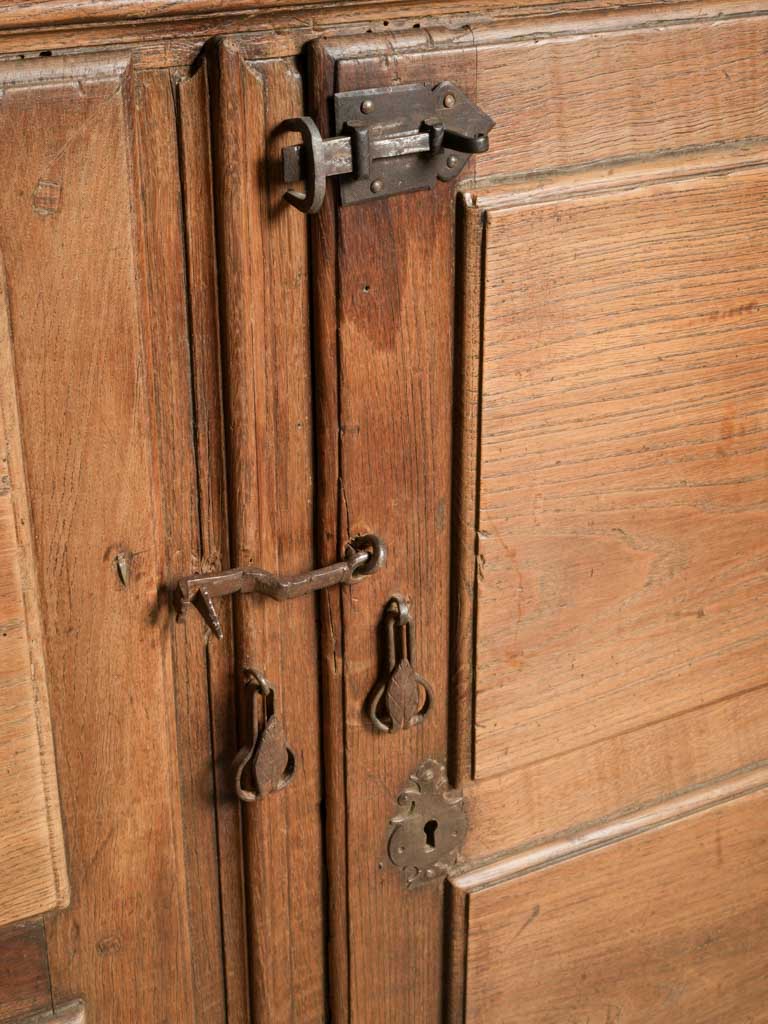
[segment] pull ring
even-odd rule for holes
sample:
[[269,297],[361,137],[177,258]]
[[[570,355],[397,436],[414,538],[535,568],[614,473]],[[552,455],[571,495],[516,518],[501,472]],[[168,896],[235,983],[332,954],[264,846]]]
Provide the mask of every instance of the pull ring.
[[178,621],[183,620],[190,605],[194,604],[214,634],[221,640],[224,633],[212,598],[231,594],[255,592],[279,601],[286,600],[335,585],[353,583],[379,570],[386,562],[387,550],[384,541],[375,534],[367,534],[352,539],[347,545],[343,561],[292,576],[278,576],[264,569],[255,567],[229,569],[222,572],[189,576],[178,581],[175,594]]
[[395,595],[388,601],[384,614],[384,627],[386,635],[387,678],[376,686],[369,699],[368,713],[374,728],[382,732],[389,733],[412,727],[421,723],[429,712],[434,700],[434,695],[430,684],[414,670],[412,663],[413,645],[413,627],[409,602],[400,595]]
[[[295,773],[295,755],[287,744],[282,723],[275,713],[273,688],[263,673],[256,669],[245,668],[243,672],[245,686],[251,692],[252,742],[240,750],[234,760],[236,794],[242,802],[252,802],[259,798],[282,789],[289,784]],[[264,704],[264,726],[259,728],[259,701]],[[250,783],[250,787],[243,784],[244,774]]]

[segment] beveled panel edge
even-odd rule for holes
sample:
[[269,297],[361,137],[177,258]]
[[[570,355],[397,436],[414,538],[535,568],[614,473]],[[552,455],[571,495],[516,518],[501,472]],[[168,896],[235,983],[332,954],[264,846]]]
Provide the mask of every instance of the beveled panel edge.
[[454,872],[449,879],[450,885],[461,892],[471,894],[562,861],[651,830],[671,825],[680,820],[700,812],[768,787],[768,760],[712,782],[691,789],[669,800],[665,800],[616,819],[605,821],[569,835],[562,836],[535,846],[507,854],[499,858],[480,864],[467,866],[465,870]]
[[15,528],[28,659],[29,683],[34,698],[34,711],[48,841],[51,889],[35,907],[18,905],[2,922],[4,926],[37,914],[64,909],[69,905],[71,897],[48,692],[44,651],[44,632],[42,623],[29,501],[20,423],[13,348],[13,329],[5,262],[0,251],[0,441],[4,434],[13,524]]
[[163,14],[147,14],[147,0],[92,0],[84,5],[68,0],[40,0],[22,5],[6,1],[0,4],[0,58],[24,55],[50,57],[50,50],[62,51],[93,47],[132,47],[137,68],[188,67],[196,60],[207,41],[216,36],[238,34],[252,59],[298,55],[305,44],[319,37],[337,35],[370,47],[377,40],[386,48],[395,34],[398,47],[424,51],[452,44],[441,32],[464,32],[464,45],[476,47],[591,32],[616,31],[700,21],[724,21],[751,15],[768,14],[765,4],[755,0],[735,0],[725,12],[720,5],[684,0],[661,3],[656,0],[562,0],[558,2],[509,0],[489,6],[478,0],[437,0],[426,15],[418,0],[370,0],[366,2],[274,3],[262,5],[235,0],[216,5],[207,0],[179,0],[163,6]]
[[[267,4],[251,0],[171,0],[154,6],[150,0],[47,0],[5,0],[0,6],[0,32],[38,29],[58,26],[70,28],[103,25],[121,26],[136,19],[168,26],[193,18],[245,16],[257,14],[268,17],[270,12],[281,8],[307,14],[316,9],[330,6],[327,0],[298,2],[294,0],[268,0]],[[533,0],[492,0],[491,5],[478,3],[477,7],[485,11],[492,10],[494,6],[504,10],[516,6],[526,13],[541,7],[557,7],[557,3],[537,3]],[[391,6],[387,0],[369,0],[365,3],[346,4],[354,9],[367,8],[372,9]],[[656,0],[649,0],[648,7],[662,7]],[[472,4],[464,3],[464,10],[471,10]],[[677,0],[676,6],[685,4],[685,0]]]
[[51,1012],[41,1014],[19,1020],[18,1024],[87,1024],[86,1009],[85,1005],[82,1001],[78,1000]]
[[61,81],[70,82],[78,80],[97,81],[123,77],[127,72],[132,60],[132,54],[124,49],[107,53],[77,54],[60,55],[33,60],[0,60],[0,89],[16,86],[30,87],[51,85]]
[[481,178],[473,184],[465,183],[463,196],[467,205],[494,215],[519,206],[536,206],[589,195],[601,195],[684,181],[711,174],[721,175],[756,168],[768,163],[768,137],[705,146],[683,154],[673,151],[650,158],[634,157],[605,164],[557,168],[549,171],[506,177],[501,182],[493,178]]

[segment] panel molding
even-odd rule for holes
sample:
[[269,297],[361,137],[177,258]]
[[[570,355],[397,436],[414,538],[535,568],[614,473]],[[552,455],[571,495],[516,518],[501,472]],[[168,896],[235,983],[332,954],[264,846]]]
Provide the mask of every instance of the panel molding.
[[34,549],[17,400],[5,266],[0,251],[0,567],[0,750],[2,754],[0,787],[0,926],[67,906],[70,895],[51,724]]
[[560,861],[571,858],[644,832],[668,826],[697,813],[755,792],[768,786],[768,761],[681,794],[672,799],[659,802],[630,814],[586,828],[568,835],[479,864],[472,865],[452,874],[450,878],[450,886],[465,893],[477,892]]

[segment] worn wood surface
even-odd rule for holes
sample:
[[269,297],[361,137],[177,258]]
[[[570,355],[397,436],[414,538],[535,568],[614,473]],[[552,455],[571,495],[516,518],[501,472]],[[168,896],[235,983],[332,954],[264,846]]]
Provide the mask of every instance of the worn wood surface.
[[62,907],[68,902],[69,892],[49,708],[31,524],[24,469],[13,360],[10,315],[3,262],[0,251],[0,925]]
[[[301,80],[292,61],[246,63],[236,43],[224,40],[213,53],[213,109],[215,186],[223,333],[226,432],[232,564],[257,565],[278,573],[298,572],[314,566],[311,371],[307,221],[281,201],[282,189],[270,176],[280,144],[274,129],[287,117],[301,112]],[[249,927],[252,1007],[255,1019],[317,1021],[325,1020],[325,983],[319,693],[316,605],[311,595],[282,604],[254,596],[234,598],[237,670],[249,667],[263,671],[276,689],[276,709],[297,758],[296,777],[287,788],[244,807],[246,892]],[[243,704],[241,742],[246,746],[249,717]]]
[[[220,350],[212,165],[210,142],[208,67],[203,61],[193,76],[180,79],[178,87],[180,157],[184,197],[187,285],[191,344],[201,547],[199,562],[200,571],[213,571],[230,566],[229,549]],[[220,879],[221,923],[225,967],[227,1024],[247,1024],[249,1001],[240,808],[232,793],[232,762],[238,749],[237,726],[237,694],[233,678],[232,620],[230,603],[224,602],[218,610],[225,635],[219,642],[206,629],[202,638],[207,666],[211,722],[211,752],[215,774],[216,819]],[[200,638],[200,623],[190,624],[191,634]]]
[[[154,71],[136,75],[134,104],[141,203],[140,224],[145,256],[144,320],[151,345],[149,371],[153,392],[149,410],[159,464],[160,499],[163,510],[163,596],[167,602],[176,580],[199,566],[201,547],[196,460],[193,442],[194,416],[185,266],[185,244],[176,123],[175,84],[168,71]],[[222,982],[221,920],[215,822],[212,810],[215,804],[214,765],[203,622],[195,615],[185,629],[172,629],[171,646],[179,789],[177,799],[185,865],[190,881],[180,893],[185,902],[189,931],[195,1019],[212,1023],[226,1021],[225,994]],[[194,208],[197,197],[187,195],[187,208]]]
[[464,785],[471,779],[475,685],[475,630],[477,579],[477,532],[478,458],[480,431],[483,303],[484,299],[483,262],[486,215],[473,206],[472,196],[462,194],[457,205],[458,221],[456,287],[457,298],[456,357],[454,392],[454,472],[452,492],[452,527],[453,531],[451,612],[450,765],[453,785]]
[[[764,171],[746,171],[509,209],[489,214],[483,371],[475,770],[481,778],[592,745],[757,688],[764,683],[766,522],[765,433],[767,353],[764,346],[760,237],[754,226],[763,209]],[[509,268],[520,264],[525,253],[526,277],[510,288]]]
[[0,1023],[5,1024],[17,1024],[20,1018],[51,1010],[52,1002],[45,932],[42,918],[38,918],[3,927],[0,931]]
[[686,809],[671,805],[672,821],[662,819],[618,843],[610,835],[585,837],[600,845],[577,856],[549,851],[552,859],[538,870],[523,860],[505,865],[510,875],[467,880],[468,907],[467,1024],[507,1024],[511,1006],[520,1024],[592,1019],[631,1024],[673,1019],[692,1024],[731,1024],[735,1021],[766,1021],[768,978],[764,970],[768,920],[764,819],[768,809],[764,769],[761,788],[737,800],[726,790],[724,802],[679,821]]
[[[327,784],[329,789],[330,902],[347,910],[346,926],[338,916],[332,925],[347,928],[349,961],[343,959],[344,938],[332,945],[334,1011],[339,1019],[378,1021],[441,1019],[443,905],[439,887],[406,893],[398,872],[387,863],[386,830],[398,793],[409,774],[428,754],[445,757],[447,741],[446,700],[450,578],[451,420],[454,214],[451,188],[359,207],[326,207],[314,226],[315,326],[320,465],[320,539],[322,560],[338,557],[350,536],[378,532],[390,547],[387,568],[340,595],[324,595]],[[390,736],[375,732],[366,715],[366,702],[381,673],[378,644],[383,607],[394,592],[410,598],[417,637],[414,663],[435,689],[434,710],[422,725]],[[388,84],[404,75],[418,81],[443,73],[439,54],[402,59],[394,48],[369,39],[369,55],[347,60],[344,42],[313,51],[313,109],[324,111],[327,90]],[[451,76],[471,92],[470,69],[457,63]],[[407,964],[408,985],[392,985],[394,965]]]
[[[643,21],[652,16],[680,20],[705,7],[702,3],[673,1],[650,3],[637,0],[561,0],[557,2],[531,0],[495,0],[490,5],[479,0],[433,0],[426,11],[422,2],[387,0],[363,0],[340,5],[330,0],[306,3],[287,2],[255,3],[244,0],[214,4],[207,0],[174,0],[170,3],[151,0],[33,0],[27,3],[8,0],[0,5],[0,51],[9,53],[112,44],[137,46],[137,59],[150,61],[152,66],[171,66],[167,61],[189,64],[207,38],[230,33],[262,32],[267,47],[278,43],[281,49],[260,56],[286,56],[298,53],[296,47],[333,29],[333,34],[355,25],[355,31],[400,29],[430,25],[439,29],[448,22],[482,28],[517,11],[525,17],[605,9],[609,12],[623,6],[640,10]],[[755,5],[753,0],[732,0],[724,17]],[[544,20],[539,31],[549,32],[549,24]],[[276,30],[284,34],[282,42],[275,37]]]
[[31,1018],[27,1018],[23,1021],[18,1021],[14,1024],[87,1024],[85,1004],[81,1001],[77,1001],[52,1011],[37,1015]]
[[[176,128],[167,80],[155,77],[136,83],[125,58],[113,54],[17,63],[2,70],[0,161],[8,177],[0,201],[0,233],[11,297],[11,319],[34,537],[40,579],[56,583],[41,588],[51,706],[70,856],[72,908],[46,920],[54,1006],[83,995],[94,1019],[190,1020],[215,1018],[222,971],[215,923],[203,919],[216,901],[216,877],[210,859],[213,811],[196,838],[202,803],[190,794],[191,781],[211,787],[211,754],[200,722],[177,721],[174,667],[188,686],[206,688],[205,675],[183,670],[184,642],[172,639],[174,625],[165,587],[196,543],[187,494],[169,493],[171,473],[185,479],[194,450],[189,407],[182,396],[190,365],[185,343],[182,252],[178,234],[179,203],[173,149],[158,133]],[[208,715],[194,692],[179,702],[179,715]],[[166,380],[169,421],[154,386]],[[135,132],[139,102],[153,113]]]
[[497,121],[490,153],[478,161],[480,175],[519,174],[557,166],[591,164],[610,159],[635,157],[768,135],[768,111],[754,100],[761,87],[760,56],[768,41],[768,19],[764,15],[738,18],[715,25],[710,20],[678,24],[660,22],[654,29],[623,27],[610,16],[564,27],[563,36],[550,41],[527,38],[477,48],[477,94],[481,104]]

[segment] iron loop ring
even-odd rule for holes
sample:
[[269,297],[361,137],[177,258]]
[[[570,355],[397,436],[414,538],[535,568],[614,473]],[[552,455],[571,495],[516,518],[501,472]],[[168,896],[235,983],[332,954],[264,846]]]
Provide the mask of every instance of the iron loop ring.
[[387,554],[387,548],[385,543],[377,534],[366,534],[351,539],[346,546],[345,556],[351,567],[353,582],[376,572],[386,564]]

